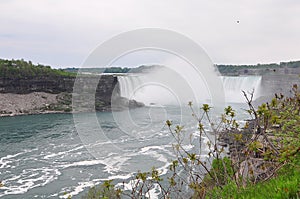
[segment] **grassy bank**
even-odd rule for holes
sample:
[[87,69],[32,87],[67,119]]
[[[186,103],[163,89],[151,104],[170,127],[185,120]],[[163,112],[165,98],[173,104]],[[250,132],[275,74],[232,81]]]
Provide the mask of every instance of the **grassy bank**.
[[300,158],[299,153],[295,159],[294,163],[287,165],[277,171],[272,178],[263,180],[263,181],[256,184],[250,182],[245,186],[239,187],[232,181],[227,183],[221,188],[216,187],[209,191],[205,198],[225,198],[244,199],[263,198],[282,199],[295,198],[300,198]]

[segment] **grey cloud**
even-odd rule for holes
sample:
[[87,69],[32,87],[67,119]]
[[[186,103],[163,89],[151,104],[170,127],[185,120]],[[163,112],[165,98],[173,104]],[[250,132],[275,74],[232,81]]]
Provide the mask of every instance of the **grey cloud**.
[[[63,0],[59,1],[49,0],[30,0],[24,1],[20,0],[0,1],[0,26],[5,28],[0,28],[0,51],[3,57],[23,57],[27,59],[40,59],[32,61],[41,62],[46,62],[51,65],[60,66],[80,65],[92,50],[98,45],[113,36],[122,32],[145,27],[154,27],[170,29],[186,35],[197,42],[204,48],[215,63],[241,63],[278,62],[282,60],[291,60],[300,59],[298,48],[300,29],[300,1],[292,0],[283,1],[277,0],[247,0],[243,1],[237,0],[226,1],[222,0],[206,1],[202,0],[182,1],[167,0],[163,1],[147,0],[114,0],[110,1],[98,0],[85,1],[81,0]],[[25,45],[26,47],[19,47]]]

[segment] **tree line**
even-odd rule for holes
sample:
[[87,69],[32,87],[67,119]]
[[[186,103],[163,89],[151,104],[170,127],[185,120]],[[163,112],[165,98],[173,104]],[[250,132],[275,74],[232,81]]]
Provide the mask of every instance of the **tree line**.
[[44,76],[51,77],[59,77],[57,76],[69,77],[76,76],[74,75],[76,74],[67,72],[61,69],[53,69],[49,66],[40,64],[34,64],[30,61],[26,61],[22,59],[18,60],[14,60],[14,59],[10,60],[0,59],[0,78],[19,78],[46,77]]

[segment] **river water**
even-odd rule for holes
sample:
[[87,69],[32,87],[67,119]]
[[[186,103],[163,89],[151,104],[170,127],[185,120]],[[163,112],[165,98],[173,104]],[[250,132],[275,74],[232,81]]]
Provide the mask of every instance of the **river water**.
[[[197,123],[193,118],[191,112],[188,107],[182,108],[171,106],[161,107],[147,107],[134,109],[129,112],[132,120],[120,120],[126,111],[114,113],[106,112],[96,113],[98,124],[87,123],[85,130],[76,131],[72,114],[53,114],[20,116],[0,118],[0,179],[4,186],[0,188],[0,198],[67,198],[70,194],[74,198],[80,198],[91,186],[99,184],[105,180],[114,179],[118,182],[127,181],[137,170],[148,171],[154,166],[163,173],[167,171],[168,163],[175,158],[172,146],[174,140],[165,124],[166,119],[172,120],[173,124],[183,125],[187,135],[193,134],[197,140]],[[94,113],[82,113],[75,116],[84,119],[83,121],[93,121],[88,118],[94,117]],[[97,136],[97,147],[93,147],[93,143],[87,143],[85,138],[89,137],[94,138],[95,132]],[[183,145],[188,149],[194,148],[187,140]],[[202,138],[204,143],[206,138]]]
[[[100,150],[98,154],[91,154],[91,146],[87,147],[88,143],[82,141],[81,136],[92,136],[83,134],[87,132],[97,132],[97,125],[88,124],[85,132],[77,132],[72,114],[53,114],[20,116],[0,118],[0,179],[4,186],[0,188],[0,198],[65,198],[71,195],[75,198],[79,198],[89,187],[100,183],[108,179],[125,180],[131,177],[132,173],[140,170],[145,171],[150,170],[152,166],[165,170],[170,160],[174,158],[172,147],[173,139],[165,125],[166,119],[171,119],[175,124],[186,123],[186,130],[192,131],[197,122],[193,120],[190,110],[179,111],[178,107],[146,107],[138,109],[131,110],[132,120],[131,124],[117,121],[115,113],[97,113],[96,116],[103,132],[100,136],[97,150]],[[88,118],[94,115],[90,113],[77,114],[77,117]]]
[[[201,139],[204,144],[208,141],[206,137],[199,138],[197,131],[197,123],[187,105],[171,105],[167,106],[157,105],[171,102],[170,97],[160,94],[161,87],[151,85],[147,87],[140,87],[140,92],[136,93],[136,88],[148,79],[144,77],[127,76],[119,78],[121,94],[125,97],[136,97],[136,100],[145,102],[148,106],[127,111],[113,112],[83,113],[74,115],[70,114],[53,114],[20,116],[0,118],[0,179],[3,185],[0,189],[0,198],[66,198],[70,195],[74,198],[80,198],[91,186],[99,184],[108,179],[115,179],[116,183],[124,181],[128,182],[136,171],[148,171],[154,166],[160,170],[163,175],[167,172],[168,163],[175,158],[172,145],[175,141],[165,123],[166,120],[171,120],[174,125],[183,125],[187,137],[183,143],[184,147],[189,151],[198,146],[193,144],[193,140]],[[222,77],[227,101],[237,102],[233,106],[239,113],[243,113],[242,108],[246,107],[240,104],[243,100],[241,90],[259,89],[261,77]],[[217,120],[224,107],[215,108],[212,117]],[[248,117],[244,114],[239,115],[239,121]],[[181,96],[190,96],[184,92]],[[202,94],[204,102],[206,94]],[[186,90],[178,87],[181,92]],[[202,154],[205,154],[205,147]],[[176,91],[177,87],[172,90]]]

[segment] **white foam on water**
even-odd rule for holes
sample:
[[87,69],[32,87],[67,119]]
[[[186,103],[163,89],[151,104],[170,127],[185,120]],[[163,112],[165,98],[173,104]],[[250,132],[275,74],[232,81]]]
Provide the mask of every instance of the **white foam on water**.
[[155,184],[153,188],[149,190],[150,197],[153,199],[158,199],[159,197],[160,192],[161,194],[161,189],[158,184]]
[[158,153],[161,152],[163,152],[167,154],[167,155],[171,157],[175,155],[165,148],[172,148],[172,145],[165,145],[163,146],[149,146],[141,148],[142,149],[138,152],[141,154],[148,155],[150,155],[155,158],[159,161],[165,163],[169,163],[168,159],[162,154]]
[[[161,190],[158,184],[154,184],[154,187],[153,188],[149,190],[150,197],[148,198],[154,199],[158,199],[159,197],[160,192],[161,194]],[[131,191],[132,189],[132,185],[136,184],[137,182],[136,178],[135,180],[131,180],[127,183],[120,183],[116,184],[116,187],[120,187],[124,190],[127,191]],[[148,194],[147,195],[148,197]]]
[[71,152],[76,151],[80,149],[84,148],[84,146],[80,146],[66,151],[62,151],[57,153],[53,153],[49,155],[44,156],[44,159],[48,159],[59,156],[65,155]]
[[112,174],[114,174],[120,170],[122,166],[126,161],[130,159],[130,157],[126,157],[126,155],[121,155],[123,156],[117,155],[112,155],[115,153],[110,153],[112,154],[108,154],[106,158],[102,159],[86,160],[75,162],[59,165],[59,167],[65,168],[83,166],[90,166],[102,164],[104,166],[104,170],[102,171]]
[[104,180],[110,180],[121,179],[125,180],[123,179],[130,179],[128,178],[132,177],[133,174],[131,172],[130,174],[124,175],[117,175],[111,176]]
[[3,156],[0,160],[0,169],[4,168],[8,168],[12,166],[9,165],[8,164],[13,162],[13,158],[17,157],[18,156],[29,152],[33,150],[23,150],[25,151],[21,152],[11,155],[8,155],[4,157]]
[[79,181],[78,186],[74,187],[74,190],[72,192],[59,196],[59,198],[68,198],[69,196],[73,196],[77,195],[81,192],[85,190],[83,189],[90,187],[98,185],[100,183],[95,183],[92,181],[88,181],[90,182],[80,182]]
[[171,151],[166,149],[167,148],[172,148],[172,145],[166,145],[162,146],[151,146],[143,147],[139,153],[146,154],[150,155],[155,158],[159,161],[164,163],[164,165],[158,168],[156,168],[159,172],[159,176],[164,175],[168,172],[170,163],[170,159],[169,161],[164,155],[157,152],[158,151],[153,151],[153,149],[163,151],[169,157],[174,157],[174,155]]
[[139,152],[144,153],[152,149],[164,150],[165,152],[165,145],[164,147],[162,146],[148,146],[141,148],[141,151]]
[[103,164],[105,165],[105,162],[102,160],[83,160],[85,161],[80,161],[67,164],[63,165],[60,165],[60,167],[67,168],[71,167],[84,166],[89,166]]
[[119,156],[121,155],[113,156],[106,156],[108,157],[103,160],[104,164],[106,165],[104,171],[111,174],[115,174],[116,172],[120,171],[122,166],[123,166],[126,161],[130,159],[129,155],[123,154],[125,155]]
[[61,174],[59,170],[57,169],[42,167],[44,168],[31,169],[23,170],[23,171],[20,175],[16,175],[11,178],[10,178],[3,180],[3,182],[4,186],[0,188],[0,189],[5,190],[4,192],[0,193],[0,197],[6,195],[23,194],[27,192],[27,191],[36,187],[44,186],[49,183],[57,179],[57,177]]
[[[138,180],[134,179],[135,180],[130,180],[130,181],[126,183],[124,182],[125,183],[120,183],[116,184],[116,187],[120,187],[121,188],[125,191],[130,191],[132,190],[132,186],[138,182]],[[153,188],[149,190],[150,197],[148,198],[155,199],[159,198],[159,196],[160,192],[161,194],[161,190],[158,184],[154,184],[154,187]],[[148,197],[148,194],[147,195]]]
[[[55,193],[48,196],[50,197],[48,198],[52,197],[56,197],[57,199],[58,193]],[[39,197],[39,196],[38,195],[38,197]]]
[[[99,185],[102,182],[109,180],[122,179],[128,179],[133,176],[132,175],[132,174],[129,174],[125,175],[117,175],[111,176],[107,178],[98,179],[94,179],[91,181],[82,182],[78,182],[78,185],[67,189],[73,189],[69,193],[59,196],[59,198],[68,198],[69,196],[73,196],[77,195],[83,191],[87,188],[88,188]],[[66,191],[67,190],[65,189],[60,193],[65,193]]]
[[187,151],[188,151],[194,148],[195,147],[191,144],[187,145],[182,146],[183,149]]

